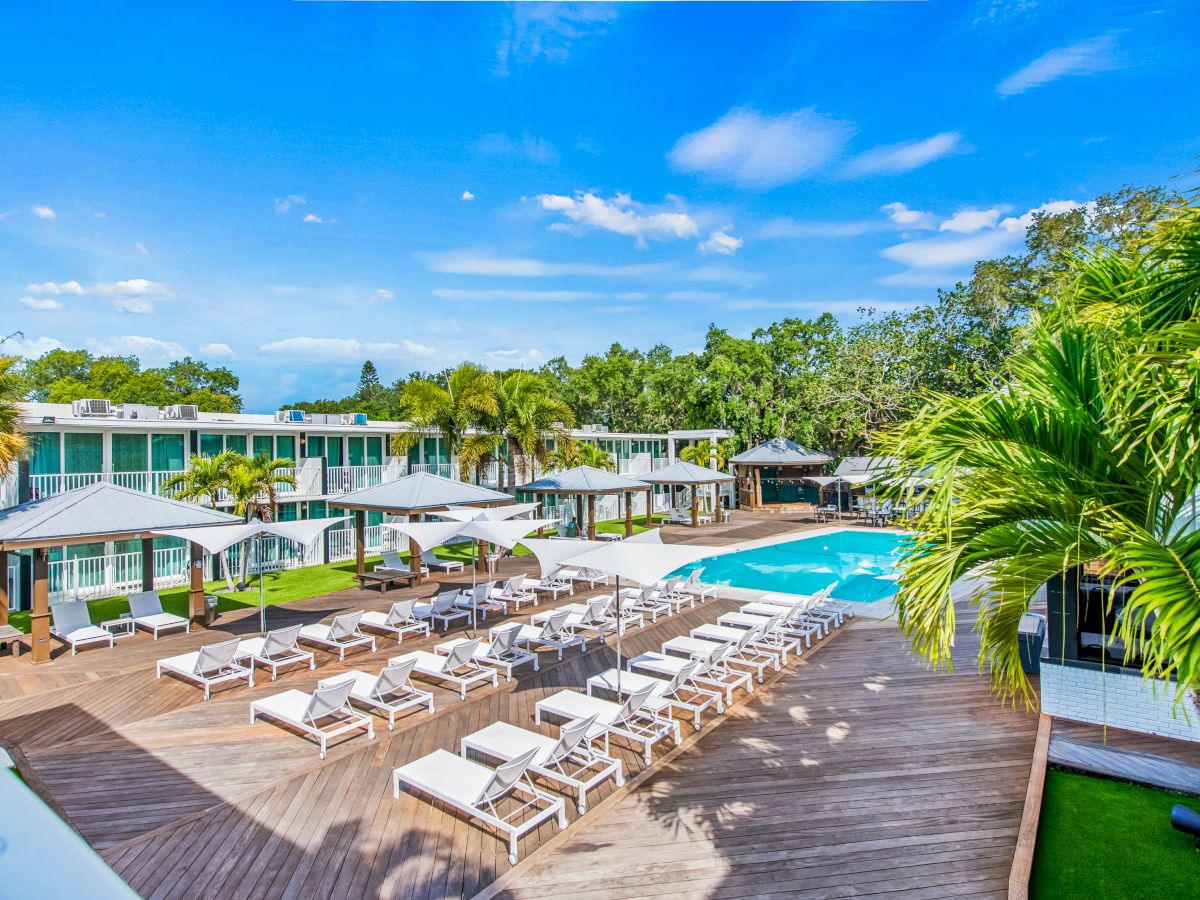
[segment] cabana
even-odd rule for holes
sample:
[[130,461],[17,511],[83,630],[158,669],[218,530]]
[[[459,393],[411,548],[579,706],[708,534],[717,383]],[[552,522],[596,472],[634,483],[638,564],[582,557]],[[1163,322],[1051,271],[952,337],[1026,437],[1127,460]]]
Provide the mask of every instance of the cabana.
[[[651,484],[676,485],[684,485],[690,488],[692,527],[699,527],[698,495],[698,488],[702,485],[717,485],[735,480],[733,476],[715,469],[707,468],[688,462],[682,461],[639,477],[641,481]],[[714,503],[714,521],[721,522],[721,507],[718,493]]]
[[[101,482],[51,497],[32,501],[0,512],[0,570],[6,570],[8,553],[23,550],[33,551],[33,601],[31,619],[31,638],[33,663],[50,661],[49,552],[54,547],[109,541],[142,540],[142,588],[147,591],[154,589],[154,556],[152,532],[241,523],[241,518],[215,510]],[[196,624],[206,624],[203,584],[203,547],[191,541],[189,616]],[[0,625],[7,621],[6,585],[0,581]]]
[[[365,513],[369,511],[408,516],[414,516],[446,510],[451,507],[466,505],[488,507],[513,504],[514,498],[508,494],[424,472],[420,472],[329,500],[328,506],[354,510],[356,575],[365,574]],[[420,548],[410,537],[410,568],[414,576],[414,583],[419,583],[421,571]]]
[[756,447],[731,458],[738,485],[739,505],[755,510],[779,510],[798,503],[812,502],[820,491],[805,480],[810,477],[822,475],[826,465],[832,462],[832,458],[826,454],[811,450],[782,437],[771,439]]
[[[587,497],[587,539],[595,540],[595,496],[610,494],[623,494],[625,501],[625,533],[628,538],[633,532],[632,496],[635,491],[649,492],[652,487],[641,481],[590,466],[579,466],[565,471],[553,473],[519,487],[519,491],[542,495],[575,495],[577,506],[577,521],[583,523],[583,498]],[[646,525],[652,523],[652,505],[647,497]]]

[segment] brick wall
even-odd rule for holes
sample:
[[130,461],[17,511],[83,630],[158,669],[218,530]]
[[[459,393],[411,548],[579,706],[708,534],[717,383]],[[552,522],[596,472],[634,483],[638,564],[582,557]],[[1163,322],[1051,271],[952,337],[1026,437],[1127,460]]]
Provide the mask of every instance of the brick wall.
[[1146,680],[1139,675],[1100,671],[1049,663],[1044,658],[1041,662],[1040,690],[1042,712],[1058,717],[1180,739],[1200,742],[1200,718],[1189,700],[1173,707],[1174,695],[1172,687],[1160,681]]

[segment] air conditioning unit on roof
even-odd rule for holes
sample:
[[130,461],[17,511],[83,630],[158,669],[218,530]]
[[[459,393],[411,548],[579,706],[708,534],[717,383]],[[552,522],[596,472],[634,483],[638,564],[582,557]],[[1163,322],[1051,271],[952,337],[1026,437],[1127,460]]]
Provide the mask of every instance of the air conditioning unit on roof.
[[275,421],[281,423],[300,424],[304,424],[312,421],[311,415],[305,411],[299,410],[280,410],[275,413]]
[[346,425],[356,425],[365,426],[367,423],[367,415],[362,413],[341,414],[341,424]]
[[72,412],[74,416],[83,417],[106,417],[112,415],[110,400],[104,399],[79,399],[72,402]]
[[165,418],[172,419],[193,421],[198,420],[198,406],[191,404],[175,404],[164,407],[163,412]]

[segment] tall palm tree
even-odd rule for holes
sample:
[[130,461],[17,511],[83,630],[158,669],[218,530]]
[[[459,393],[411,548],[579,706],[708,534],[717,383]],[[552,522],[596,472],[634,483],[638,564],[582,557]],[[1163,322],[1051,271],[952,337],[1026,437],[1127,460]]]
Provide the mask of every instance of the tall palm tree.
[[704,439],[681,449],[678,457],[683,461],[706,467],[709,467],[714,449],[716,456],[717,468],[723,472],[727,466],[728,456],[732,453],[733,447],[731,441],[725,440],[714,443],[708,439]]
[[617,467],[614,458],[595,443],[577,441],[568,435],[557,441],[555,449],[548,454],[547,463],[553,470],[563,470],[585,465],[608,471],[615,471]]
[[1143,671],[1148,677],[1178,677],[1179,695],[1200,682],[1200,529],[1194,506],[1200,480],[1200,214],[1190,206],[1162,226],[1143,253],[1102,252],[1078,260],[1073,281],[1052,311],[1033,324],[1027,349],[1015,359],[1008,382],[989,394],[960,398],[937,395],[916,419],[886,435],[880,449],[899,458],[903,470],[885,490],[895,496],[914,493],[905,475],[930,479],[927,510],[916,521],[896,599],[899,623],[918,650],[936,664],[950,664],[956,614],[949,587],[960,576],[982,569],[991,586],[976,602],[976,625],[981,637],[980,661],[1003,696],[1032,698],[1018,657],[1017,624],[1034,590],[1072,566],[1098,563],[1121,584],[1133,586],[1114,631],[1129,649],[1140,648]]
[[493,433],[480,433],[474,430],[499,416],[498,388],[495,377],[482,367],[466,361],[448,373],[444,385],[427,380],[418,380],[407,383],[401,394],[401,403],[411,427],[392,438],[392,455],[402,456],[431,428],[439,433],[450,454],[459,456],[460,478],[466,480],[470,468],[494,454],[503,439]]
[[[235,453],[228,467],[228,491],[234,503],[234,512],[248,522],[255,518],[267,522],[274,518],[278,507],[277,490],[280,485],[296,486],[297,480],[290,470],[294,464],[292,459],[260,457],[249,458]],[[244,588],[247,583],[249,540],[241,546],[239,585]]]
[[507,482],[510,487],[528,479],[534,466],[544,466],[549,459],[548,440],[554,437],[556,444],[569,437],[568,428],[574,424],[574,414],[569,406],[553,396],[550,385],[541,375],[519,369],[511,373],[502,380],[498,394],[499,405],[498,430],[507,444]]
[[[230,466],[237,454],[233,451],[225,451],[213,457],[191,456],[187,468],[164,479],[160,489],[164,495],[180,500],[189,500],[204,506],[215,507],[222,493],[228,490]],[[223,576],[230,591],[235,590],[229,567],[227,553],[223,551],[219,556]]]
[[15,370],[20,357],[6,356],[0,358],[0,472],[6,471],[17,459],[28,443],[26,436],[19,431],[18,422],[20,411],[18,404],[23,397],[23,386],[21,378]]

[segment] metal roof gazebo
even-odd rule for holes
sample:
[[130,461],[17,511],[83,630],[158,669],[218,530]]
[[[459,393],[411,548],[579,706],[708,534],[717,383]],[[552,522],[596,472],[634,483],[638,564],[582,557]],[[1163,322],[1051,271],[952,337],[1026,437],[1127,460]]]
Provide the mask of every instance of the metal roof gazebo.
[[761,509],[771,506],[782,506],[799,501],[799,494],[795,488],[804,483],[805,477],[823,474],[824,467],[833,461],[830,456],[804,447],[790,440],[781,437],[771,439],[730,459],[739,483],[739,507],[743,491],[747,495],[745,505],[752,509]]
[[[354,510],[356,574],[361,575],[365,573],[365,513],[369,511],[410,516],[436,512],[460,505],[481,506],[485,507],[513,504],[513,496],[476,485],[453,480],[425,472],[420,472],[328,500],[328,506]],[[421,572],[420,549],[414,539],[409,538],[410,562],[414,583],[419,582]]]
[[[638,477],[641,481],[652,484],[675,485],[682,485],[690,487],[692,527],[699,527],[699,512],[697,503],[698,487],[702,485],[712,485],[735,481],[734,476],[715,469],[706,468],[683,460],[674,464]],[[719,522],[721,515],[719,497],[714,506],[715,521]]]
[[[532,482],[518,487],[519,491],[543,495],[575,495],[577,499],[577,520],[583,522],[582,498],[587,497],[587,536],[589,540],[595,540],[595,496],[609,494],[623,494],[625,498],[625,532],[627,537],[633,533],[632,494],[636,491],[651,491],[651,486],[641,481],[597,468],[585,465],[558,472],[548,474]],[[646,515],[647,525],[652,521],[652,505],[648,500]]]
[[[49,550],[56,547],[105,541],[142,540],[142,589],[153,590],[154,578],[153,532],[165,529],[185,529],[242,522],[239,517],[191,503],[182,502],[104,482],[99,482],[52,497],[31,501],[0,512],[0,557],[19,550],[33,550],[33,598],[31,618],[31,639],[33,663],[50,661]],[[205,614],[203,587],[203,548],[191,541],[189,593],[189,617],[198,624],[204,624]],[[7,620],[7,596],[0,596],[0,625]],[[0,595],[5,594],[7,585],[0,583]]]

